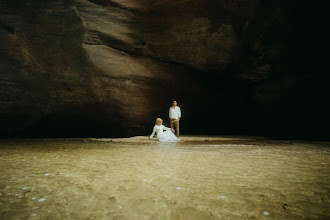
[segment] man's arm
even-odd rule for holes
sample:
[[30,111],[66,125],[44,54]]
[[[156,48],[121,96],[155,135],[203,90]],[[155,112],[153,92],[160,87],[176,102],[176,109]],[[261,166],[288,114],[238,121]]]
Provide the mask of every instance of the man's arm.
[[179,106],[178,109],[179,107],[178,115],[178,119],[182,118],[181,117],[181,110]]

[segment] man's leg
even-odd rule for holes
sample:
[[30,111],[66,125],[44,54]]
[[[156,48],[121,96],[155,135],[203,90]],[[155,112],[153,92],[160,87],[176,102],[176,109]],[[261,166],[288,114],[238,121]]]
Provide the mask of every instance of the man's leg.
[[176,120],[175,121],[176,130],[175,128],[176,131],[176,134],[178,138],[179,136],[179,120],[178,119]]
[[171,119],[170,120],[171,129],[174,129],[174,121],[175,120]]

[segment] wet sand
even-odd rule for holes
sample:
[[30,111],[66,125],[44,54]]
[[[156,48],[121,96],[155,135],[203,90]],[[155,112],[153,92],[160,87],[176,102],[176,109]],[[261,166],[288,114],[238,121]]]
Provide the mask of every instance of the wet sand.
[[209,137],[185,136],[177,143],[162,143],[143,137],[116,139],[16,139],[0,140],[0,219],[188,219],[330,219],[330,142],[279,141],[255,137]]

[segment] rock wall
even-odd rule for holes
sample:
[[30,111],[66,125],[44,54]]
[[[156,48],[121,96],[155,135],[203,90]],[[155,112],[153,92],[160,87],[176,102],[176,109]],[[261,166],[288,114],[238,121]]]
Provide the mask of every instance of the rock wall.
[[183,111],[182,133],[237,134],[307,137],[329,137],[326,126],[329,122],[329,108],[327,104],[329,77],[325,68],[326,60],[322,54],[330,47],[321,43],[328,37],[319,33],[324,20],[321,7],[295,1],[237,0],[185,0],[179,1],[157,0],[51,0],[2,0],[0,4],[0,115],[1,125],[0,132],[2,137],[25,136],[60,137],[113,137],[149,134],[156,117],[167,119],[167,110],[172,100],[177,99]]

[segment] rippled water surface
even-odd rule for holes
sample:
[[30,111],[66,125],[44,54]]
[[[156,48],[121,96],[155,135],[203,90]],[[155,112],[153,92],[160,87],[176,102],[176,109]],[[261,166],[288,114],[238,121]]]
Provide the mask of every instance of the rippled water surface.
[[274,141],[255,138],[238,139],[240,138],[192,140],[187,137],[177,144],[166,144],[153,141],[120,142],[85,139],[25,139],[0,140],[0,219],[147,219],[284,219],[326,219],[330,217],[330,144],[325,142],[279,141]]

